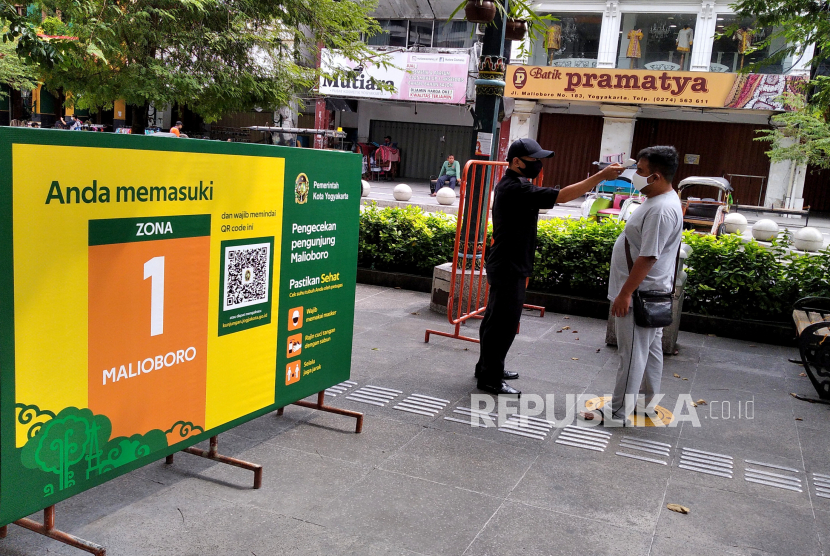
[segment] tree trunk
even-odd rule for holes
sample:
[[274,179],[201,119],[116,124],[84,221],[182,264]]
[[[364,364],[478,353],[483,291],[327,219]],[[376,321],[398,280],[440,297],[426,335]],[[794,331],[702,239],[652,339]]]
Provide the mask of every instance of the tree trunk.
[[133,118],[131,130],[131,134],[144,135],[147,126],[149,114],[149,103],[145,103],[142,105],[133,105]]

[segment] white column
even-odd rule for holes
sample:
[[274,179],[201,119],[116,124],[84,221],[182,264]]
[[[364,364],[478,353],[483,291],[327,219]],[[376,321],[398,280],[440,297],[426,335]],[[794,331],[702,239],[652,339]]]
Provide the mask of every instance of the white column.
[[805,50],[801,57],[796,59],[797,60],[793,65],[789,73],[791,75],[800,76],[808,78],[810,77],[811,65],[812,58],[814,57],[815,44],[810,44]]
[[[763,201],[763,206],[772,206],[776,208],[790,208],[801,209],[803,205],[803,191],[807,168],[806,164],[798,164],[792,161],[771,162],[765,197]],[[794,144],[794,139],[787,138],[782,141],[782,148]],[[738,200],[745,204],[753,204],[753,200]]]
[[516,100],[515,105],[511,119],[509,139],[509,143],[522,138],[527,138],[536,140],[538,135],[539,113],[541,108],[536,101],[520,100]]
[[714,37],[716,31],[717,19],[715,11],[715,2],[710,0],[703,0],[701,10],[698,15],[695,30],[690,67],[690,71],[709,71],[711,59]]
[[629,158],[634,158],[631,151],[636,118],[639,112],[639,107],[624,105],[602,105],[600,108],[603,113],[604,117],[600,156],[601,161],[607,156],[623,153],[622,159],[624,163]]
[[610,0],[606,2],[606,7],[603,14],[603,20],[598,51],[597,68],[615,68],[617,59],[617,50],[619,42],[619,33],[622,16],[619,9],[619,2],[615,0]]

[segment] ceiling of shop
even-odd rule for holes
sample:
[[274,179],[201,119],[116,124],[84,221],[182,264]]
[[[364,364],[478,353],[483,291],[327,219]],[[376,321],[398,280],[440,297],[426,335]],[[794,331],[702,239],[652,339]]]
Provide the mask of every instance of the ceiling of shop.
[[[373,15],[377,18],[402,19],[447,19],[459,4],[460,0],[380,0],[379,4]],[[463,18],[463,10],[455,17],[459,19]]]

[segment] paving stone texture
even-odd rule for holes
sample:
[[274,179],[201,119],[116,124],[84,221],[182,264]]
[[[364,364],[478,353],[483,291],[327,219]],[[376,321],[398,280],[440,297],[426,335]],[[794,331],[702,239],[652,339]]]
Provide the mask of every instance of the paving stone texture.
[[[604,321],[527,311],[507,365],[521,374],[524,408],[512,402],[501,410],[529,415],[543,409],[530,401],[533,393],[549,403],[534,421],[503,423],[501,427],[471,425],[468,408],[479,407],[472,372],[478,356],[478,345],[436,336],[424,343],[425,329],[451,330],[444,317],[430,312],[428,294],[360,285],[357,291],[351,390],[327,399],[333,405],[366,413],[363,434],[353,434],[354,420],[290,405],[282,417],[272,413],[220,435],[221,452],[264,465],[263,488],[251,490],[251,473],[179,453],[173,466],[159,461],[57,505],[57,523],[62,529],[106,546],[110,556],[191,555],[560,555],[830,555],[830,484],[830,406],[796,401],[789,392],[815,395],[800,366],[787,361],[797,350],[680,332],[679,354],[665,359],[662,405],[682,415],[676,426],[607,429],[562,428],[573,419],[577,399],[610,393],[617,363],[616,349],[604,345]],[[1,555],[78,554],[82,553],[11,525],[8,538],[0,540]],[[392,390],[396,397],[381,407],[349,398],[349,393],[367,385]],[[671,502],[691,509],[686,515],[666,509]],[[464,326],[465,333],[477,337],[477,321]],[[707,401],[693,408],[687,401]]]

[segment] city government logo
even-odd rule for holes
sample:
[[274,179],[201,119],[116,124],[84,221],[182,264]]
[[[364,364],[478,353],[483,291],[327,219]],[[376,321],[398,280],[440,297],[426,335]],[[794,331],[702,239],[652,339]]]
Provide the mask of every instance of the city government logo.
[[297,177],[295,181],[295,202],[298,204],[305,204],[308,199],[309,187],[309,183],[307,175],[301,172]]

